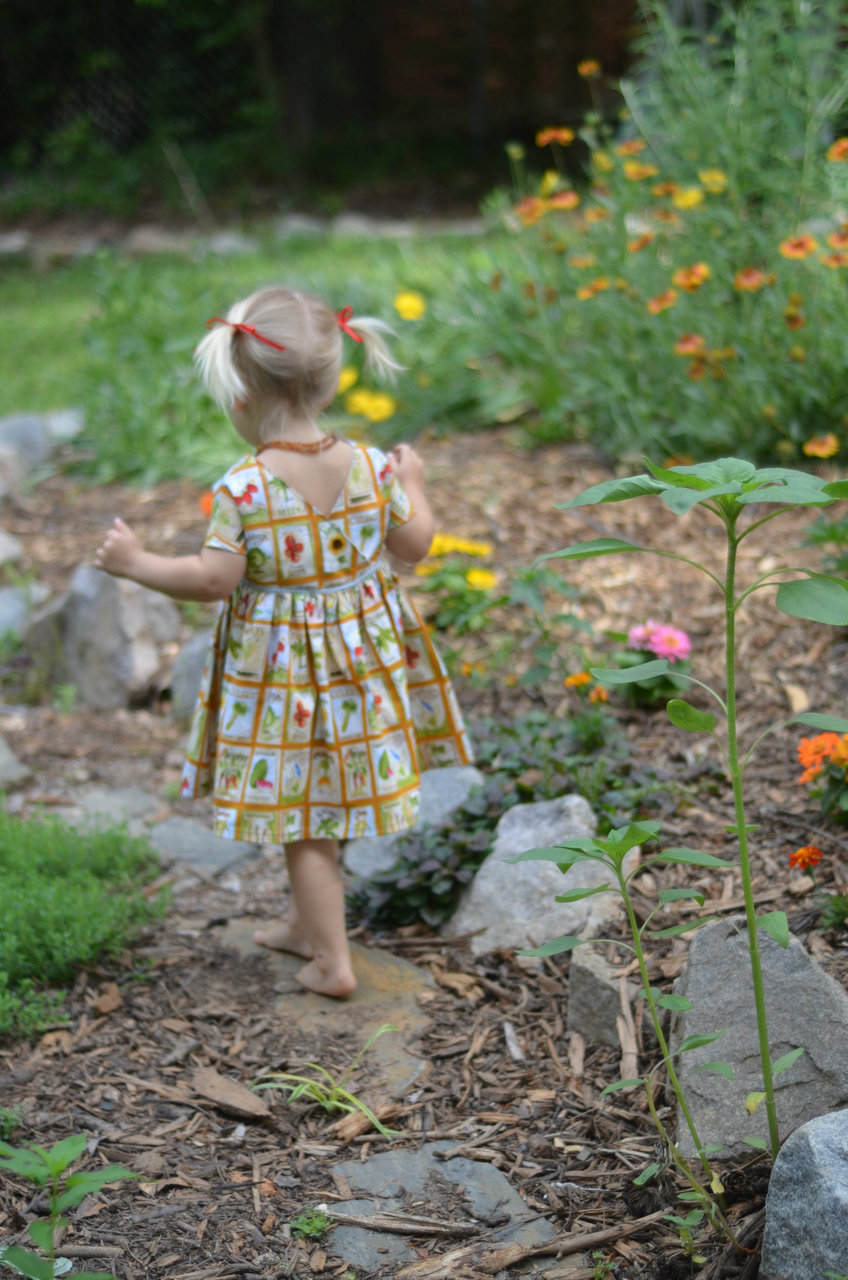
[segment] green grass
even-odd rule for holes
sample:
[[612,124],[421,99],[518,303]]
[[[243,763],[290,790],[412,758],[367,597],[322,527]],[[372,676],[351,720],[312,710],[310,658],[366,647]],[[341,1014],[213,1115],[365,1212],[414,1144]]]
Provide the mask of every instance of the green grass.
[[57,1015],[57,989],[71,980],[79,967],[118,955],[144,924],[162,914],[162,900],[148,900],[140,890],[158,871],[157,858],[146,842],[129,837],[123,829],[78,831],[57,821],[25,821],[0,812],[0,963],[0,1033],[29,1034]]

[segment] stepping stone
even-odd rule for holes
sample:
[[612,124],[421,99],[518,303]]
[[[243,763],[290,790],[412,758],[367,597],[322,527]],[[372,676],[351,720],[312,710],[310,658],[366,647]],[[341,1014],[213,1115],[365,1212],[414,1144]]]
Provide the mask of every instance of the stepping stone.
[[[362,1070],[353,1077],[353,1090],[358,1093],[357,1078],[367,1080],[361,1091],[372,1105],[377,1093],[390,1098],[402,1097],[427,1071],[429,1063],[407,1050],[423,1032],[430,1021],[419,1005],[419,995],[433,991],[433,980],[428,973],[387,952],[352,944],[353,967],[359,984],[353,995],[341,1002],[301,989],[294,976],[305,962],[302,958],[258,946],[253,939],[254,930],[263,926],[254,918],[230,921],[219,936],[220,945],[246,956],[264,955],[277,980],[274,987],[280,996],[270,1012],[280,1025],[296,1024],[305,1034],[327,1032],[335,1040],[346,1037],[353,1048],[352,1056],[378,1028],[388,1023],[399,1030],[381,1035],[364,1056]],[[377,1067],[380,1080],[377,1091],[367,1083],[369,1065]]]
[[188,865],[199,871],[214,875],[233,868],[258,855],[260,850],[258,845],[217,836],[206,825],[189,818],[175,815],[147,828],[147,835],[154,848],[169,860]]
[[[357,1199],[331,1202],[332,1213],[364,1215],[391,1212],[446,1220],[479,1221],[485,1229],[485,1220],[495,1215],[509,1219],[502,1226],[486,1233],[487,1244],[514,1243],[529,1247],[549,1241],[555,1234],[549,1223],[533,1214],[503,1174],[490,1163],[459,1156],[448,1160],[436,1155],[458,1145],[451,1141],[439,1141],[417,1149],[401,1148],[374,1155],[364,1162],[354,1158],[334,1165],[334,1172],[345,1177]],[[335,1226],[326,1240],[327,1253],[340,1255],[348,1265],[369,1275],[395,1276],[398,1265],[410,1265],[418,1259],[409,1246],[409,1237],[371,1229],[340,1224]],[[452,1245],[471,1244],[471,1240],[455,1240]],[[550,1270],[550,1258],[539,1260]]]

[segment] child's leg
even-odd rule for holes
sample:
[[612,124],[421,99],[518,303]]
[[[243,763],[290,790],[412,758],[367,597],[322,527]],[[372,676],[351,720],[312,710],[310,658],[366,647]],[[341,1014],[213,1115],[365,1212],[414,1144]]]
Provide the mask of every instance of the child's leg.
[[313,958],[314,950],[299,918],[296,905],[292,894],[286,918],[278,923],[254,932],[253,936],[256,943],[273,950],[288,952],[309,959]]
[[292,897],[299,934],[311,948],[309,962],[296,975],[299,982],[310,990],[336,997],[350,995],[355,986],[346,931],[344,891],[339,861],[339,847],[337,841],[315,839],[299,841],[286,846],[286,853]]

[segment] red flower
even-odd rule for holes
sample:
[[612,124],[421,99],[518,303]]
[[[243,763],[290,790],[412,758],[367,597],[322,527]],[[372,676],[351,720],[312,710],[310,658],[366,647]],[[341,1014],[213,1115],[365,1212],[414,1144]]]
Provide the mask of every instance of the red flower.
[[302,728],[311,716],[311,712],[303,703],[298,700],[294,714],[294,718],[298,726]]
[[306,601],[304,608],[306,614],[311,617],[315,614],[316,607],[315,602],[311,601]]
[[297,563],[304,548],[304,544],[296,539],[292,534],[286,536],[284,543],[284,553],[286,557],[294,563]]
[[820,849],[813,845],[807,845],[798,849],[788,857],[789,866],[801,870],[807,870],[819,864],[823,860],[823,855]]

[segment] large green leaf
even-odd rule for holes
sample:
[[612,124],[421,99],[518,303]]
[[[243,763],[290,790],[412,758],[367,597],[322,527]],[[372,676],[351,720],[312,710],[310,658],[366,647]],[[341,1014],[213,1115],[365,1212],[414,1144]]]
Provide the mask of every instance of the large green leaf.
[[813,574],[806,578],[784,583],[777,589],[776,602],[778,608],[791,616],[832,625],[848,625],[848,583],[842,579],[825,575]]
[[724,457],[713,461],[675,468],[680,474],[697,476],[712,486],[718,486],[733,483],[746,484],[753,480],[756,474],[754,466],[748,461],[732,457]]
[[727,867],[733,864],[703,851],[685,847],[673,847],[662,851],[651,861],[664,861],[710,867]]
[[555,896],[555,901],[559,903],[568,903],[580,901],[590,896],[605,892],[611,889],[610,883],[607,881],[600,885],[589,888],[574,889]]
[[589,540],[538,557],[534,563],[534,567],[545,561],[559,559],[575,560],[625,552],[643,551],[645,549],[629,542],[614,538],[602,538]]
[[616,668],[590,668],[591,675],[600,683],[614,685],[633,683],[645,679],[668,674],[671,666],[666,658],[648,661],[632,667],[622,669]]
[[597,847],[592,838],[584,838],[568,842],[568,845],[548,847],[541,847],[525,851],[519,855],[506,860],[511,863],[518,863],[528,861],[541,861],[552,862],[558,865],[572,865],[577,862],[591,858],[598,855]]
[[699,490],[667,489],[661,496],[665,505],[676,514],[684,514],[697,504],[715,497],[730,496],[737,498],[742,494],[742,487],[738,482],[714,486]]
[[52,1268],[48,1260],[39,1257],[31,1252],[13,1245],[0,1250],[0,1262],[10,1267],[31,1280],[53,1280]]
[[663,904],[676,901],[685,900],[696,900],[702,907],[705,900],[705,895],[703,891],[695,888],[688,887],[686,888],[675,888],[661,889],[658,894],[659,901]]
[[842,717],[820,713],[806,712],[795,717],[795,722],[822,730],[843,733],[848,732],[848,719]]
[[671,699],[666,706],[666,713],[672,724],[681,729],[692,732],[710,732],[715,728],[716,718],[712,714],[698,709],[681,699]]
[[680,923],[670,927],[655,931],[645,935],[648,939],[652,940],[679,936],[686,933],[692,932],[712,922],[715,917],[704,917]]
[[[816,477],[799,472],[786,472],[782,478],[771,479],[755,488],[748,489],[739,500],[742,504],[777,503],[784,505],[829,506],[835,499],[824,493],[822,481]],[[757,472],[758,480],[766,474],[763,472]]]
[[823,486],[823,492],[834,499],[839,499],[843,500],[848,499],[848,479],[842,479],[840,480],[828,483]]
[[669,487],[702,490],[708,489],[713,485],[710,480],[699,475],[696,468],[691,467],[681,467],[669,468],[656,465],[646,458],[645,464],[653,477]]
[[687,1037],[681,1044],[677,1052],[680,1053],[686,1052],[709,1045],[727,1033],[725,1028],[719,1032],[707,1034],[694,1034]]
[[661,492],[663,485],[648,475],[642,474],[631,477],[618,478],[592,486],[565,503],[557,505],[558,509],[565,510],[583,506],[627,500],[637,497]]

